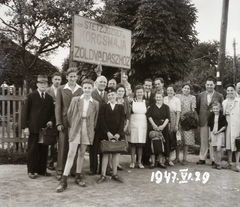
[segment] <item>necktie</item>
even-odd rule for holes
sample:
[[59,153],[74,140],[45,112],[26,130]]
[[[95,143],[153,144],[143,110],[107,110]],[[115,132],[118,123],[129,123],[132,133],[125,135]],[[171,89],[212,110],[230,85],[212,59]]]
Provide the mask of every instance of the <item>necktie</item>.
[[104,97],[104,92],[102,90],[101,95],[102,100]]
[[41,93],[41,97],[44,101],[44,92]]

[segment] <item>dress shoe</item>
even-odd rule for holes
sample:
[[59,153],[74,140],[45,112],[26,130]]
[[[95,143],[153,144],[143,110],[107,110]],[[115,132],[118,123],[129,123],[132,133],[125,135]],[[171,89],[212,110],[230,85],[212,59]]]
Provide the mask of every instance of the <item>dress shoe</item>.
[[163,163],[159,163],[159,167],[165,169],[166,169],[166,167]]
[[56,192],[63,192],[67,187],[67,176],[62,176],[61,180],[57,188],[56,187]]
[[91,171],[87,174],[90,175],[95,175],[97,173],[92,171]]
[[123,183],[123,181],[121,177],[120,177],[116,174],[117,175],[113,175],[112,178],[114,180],[120,183]]
[[213,160],[211,164],[212,166],[216,165],[214,161]]
[[101,175],[99,179],[96,181],[98,184],[102,183],[106,181],[106,176],[102,175]]
[[151,163],[149,167],[150,169],[154,169],[155,165],[154,163]]
[[81,187],[86,187],[86,183],[82,181],[82,175],[79,173],[77,173],[76,176],[75,183]]
[[121,165],[117,166],[117,170],[123,171],[122,170],[124,169],[120,166]]
[[176,157],[173,161],[174,164],[179,163],[180,163],[180,160],[177,158]]
[[183,165],[187,165],[188,164],[187,160],[182,160],[181,164]]
[[200,160],[195,164],[200,165],[205,164],[205,160]]
[[36,175],[32,174],[34,173],[30,173],[29,172],[28,177],[32,179],[36,179]]
[[236,167],[236,172],[240,172],[240,166],[238,164]]
[[53,166],[48,166],[47,168],[52,171],[56,170],[55,169],[55,167]]

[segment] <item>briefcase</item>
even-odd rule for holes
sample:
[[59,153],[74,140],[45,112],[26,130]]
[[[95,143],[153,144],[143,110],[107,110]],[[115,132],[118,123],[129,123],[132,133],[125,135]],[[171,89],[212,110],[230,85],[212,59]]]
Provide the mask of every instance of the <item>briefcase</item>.
[[39,137],[38,142],[39,143],[46,145],[51,145],[56,144],[57,140],[57,134],[58,132],[56,128],[41,128],[39,133]]
[[111,141],[104,140],[100,142],[100,152],[103,153],[124,153],[128,152],[127,147],[127,145],[125,141],[124,140],[120,141],[115,141],[111,140]]

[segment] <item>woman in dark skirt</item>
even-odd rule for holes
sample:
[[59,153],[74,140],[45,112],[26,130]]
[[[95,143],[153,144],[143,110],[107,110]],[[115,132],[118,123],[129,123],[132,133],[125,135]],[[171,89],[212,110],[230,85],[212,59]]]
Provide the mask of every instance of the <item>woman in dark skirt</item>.
[[[114,139],[117,141],[125,138],[123,137],[124,119],[124,109],[123,105],[117,104],[116,98],[117,98],[116,90],[114,88],[110,88],[107,90],[108,94],[108,103],[102,105],[99,114],[101,121],[101,125],[104,136],[101,138],[104,140],[110,140]],[[117,165],[118,157],[119,153],[111,153],[112,155],[112,179],[118,182],[122,183],[123,181],[117,174]],[[101,175],[99,179],[97,181],[98,184],[104,182],[106,179],[106,172],[109,156],[110,153],[103,153],[102,162],[102,166]]]
[[[148,131],[161,131],[163,136],[165,140],[164,145],[164,153],[159,154],[159,161],[160,167],[165,168],[167,167],[164,164],[164,157],[169,158],[170,153],[169,142],[169,133],[168,124],[170,120],[170,114],[169,107],[163,103],[163,95],[160,91],[155,94],[156,103],[151,105],[148,110],[147,115],[149,122],[149,126]],[[150,168],[154,168],[155,164],[155,155],[152,151],[151,144],[151,140],[148,133],[146,145],[146,150],[147,154],[151,155],[151,162]]]

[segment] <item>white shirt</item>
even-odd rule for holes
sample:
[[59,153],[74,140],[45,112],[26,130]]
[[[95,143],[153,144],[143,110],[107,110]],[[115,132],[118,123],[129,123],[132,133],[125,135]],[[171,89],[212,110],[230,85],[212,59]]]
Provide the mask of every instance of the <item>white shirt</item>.
[[211,92],[213,93],[207,92],[207,101],[208,105],[209,105],[212,99],[212,97],[215,91]]
[[80,88],[82,87],[77,84],[76,85],[74,89],[72,90],[69,85],[68,83],[66,84],[65,85],[63,89],[69,89],[72,93],[72,94]]
[[82,99],[83,99],[83,110],[82,117],[86,117],[87,116],[88,106],[89,108],[89,103],[90,101],[93,102],[93,100],[91,96],[89,100],[84,99],[84,94],[79,98]]
[[107,102],[110,104],[112,110],[114,110],[116,103],[116,101],[113,105],[111,102]]
[[45,98],[45,93],[46,92],[40,92],[37,88],[38,93],[39,92],[41,99],[42,97],[42,93],[44,94],[43,97],[44,95],[44,100]]
[[174,112],[181,112],[181,103],[180,99],[174,96],[173,95],[172,99],[169,99],[168,96],[165,96],[163,102],[164,100],[164,104],[168,105],[171,112],[173,111]]
[[52,86],[55,96],[57,96],[57,86],[56,88],[53,84]]

